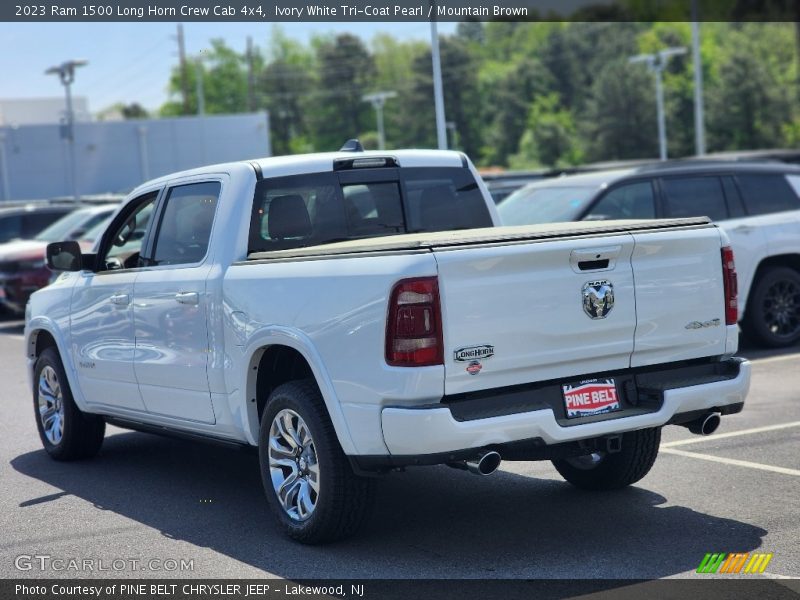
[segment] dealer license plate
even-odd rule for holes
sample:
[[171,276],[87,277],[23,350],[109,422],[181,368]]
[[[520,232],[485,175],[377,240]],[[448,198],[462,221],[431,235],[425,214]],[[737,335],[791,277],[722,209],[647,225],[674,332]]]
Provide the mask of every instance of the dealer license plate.
[[619,410],[620,406],[615,382],[613,378],[604,379],[590,379],[568,384],[562,384],[562,390],[567,418],[573,418],[589,416]]

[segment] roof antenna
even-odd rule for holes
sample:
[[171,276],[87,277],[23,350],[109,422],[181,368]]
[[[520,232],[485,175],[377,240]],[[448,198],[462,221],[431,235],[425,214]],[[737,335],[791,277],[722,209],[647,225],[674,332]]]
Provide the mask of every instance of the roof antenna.
[[339,150],[341,152],[364,152],[364,148],[358,139],[348,139],[345,143]]

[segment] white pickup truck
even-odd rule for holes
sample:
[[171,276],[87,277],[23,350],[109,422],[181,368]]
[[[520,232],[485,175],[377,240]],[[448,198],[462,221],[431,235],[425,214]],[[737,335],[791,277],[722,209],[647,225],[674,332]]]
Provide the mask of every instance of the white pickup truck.
[[50,244],[47,257],[51,268],[66,271],[51,285],[33,295],[27,309],[25,337],[37,424],[44,447],[55,460],[86,458],[98,453],[106,425],[258,447],[267,500],[287,535],[312,544],[353,534],[368,510],[375,475],[415,465],[447,464],[487,476],[506,460],[550,460],[567,481],[587,489],[612,489],[632,484],[646,475],[657,456],[662,425],[679,424],[703,435],[714,431],[722,415],[741,412],[749,385],[749,362],[733,357],[738,345],[735,266],[724,232],[704,219],[578,223],[498,228],[494,205],[469,159],[457,152],[401,151],[385,153],[355,151],[230,163],[176,174],[145,183],[129,196],[89,255],[72,242]]

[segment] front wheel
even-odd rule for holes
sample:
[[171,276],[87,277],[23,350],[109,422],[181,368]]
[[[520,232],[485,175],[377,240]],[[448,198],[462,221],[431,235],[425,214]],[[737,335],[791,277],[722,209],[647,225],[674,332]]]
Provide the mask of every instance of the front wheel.
[[335,541],[353,535],[364,521],[371,505],[374,481],[370,479],[356,476],[342,450],[318,389],[313,381],[295,381],[278,386],[269,397],[261,419],[259,439],[259,455],[262,480],[268,502],[282,530],[290,537],[301,542],[311,544]]
[[642,479],[652,467],[657,456],[660,443],[661,428],[653,428],[623,433],[620,451],[615,453],[600,451],[588,455],[551,461],[553,465],[566,481],[582,489],[593,490],[607,490],[623,488]]
[[746,334],[760,345],[776,348],[793,345],[800,340],[800,273],[790,268],[781,267],[768,269],[760,276],[751,293],[744,320],[742,324]]
[[94,457],[103,443],[106,423],[98,416],[82,412],[74,402],[61,360],[56,349],[51,347],[44,350],[37,359],[34,372],[34,407],[39,435],[45,449],[54,460],[66,461]]

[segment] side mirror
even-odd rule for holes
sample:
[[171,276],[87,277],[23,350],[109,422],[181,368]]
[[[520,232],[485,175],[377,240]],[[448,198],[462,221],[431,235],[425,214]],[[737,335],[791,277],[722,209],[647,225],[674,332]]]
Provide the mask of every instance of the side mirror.
[[80,271],[83,267],[81,248],[77,241],[65,241],[48,244],[46,250],[46,264],[51,270],[58,271]]

